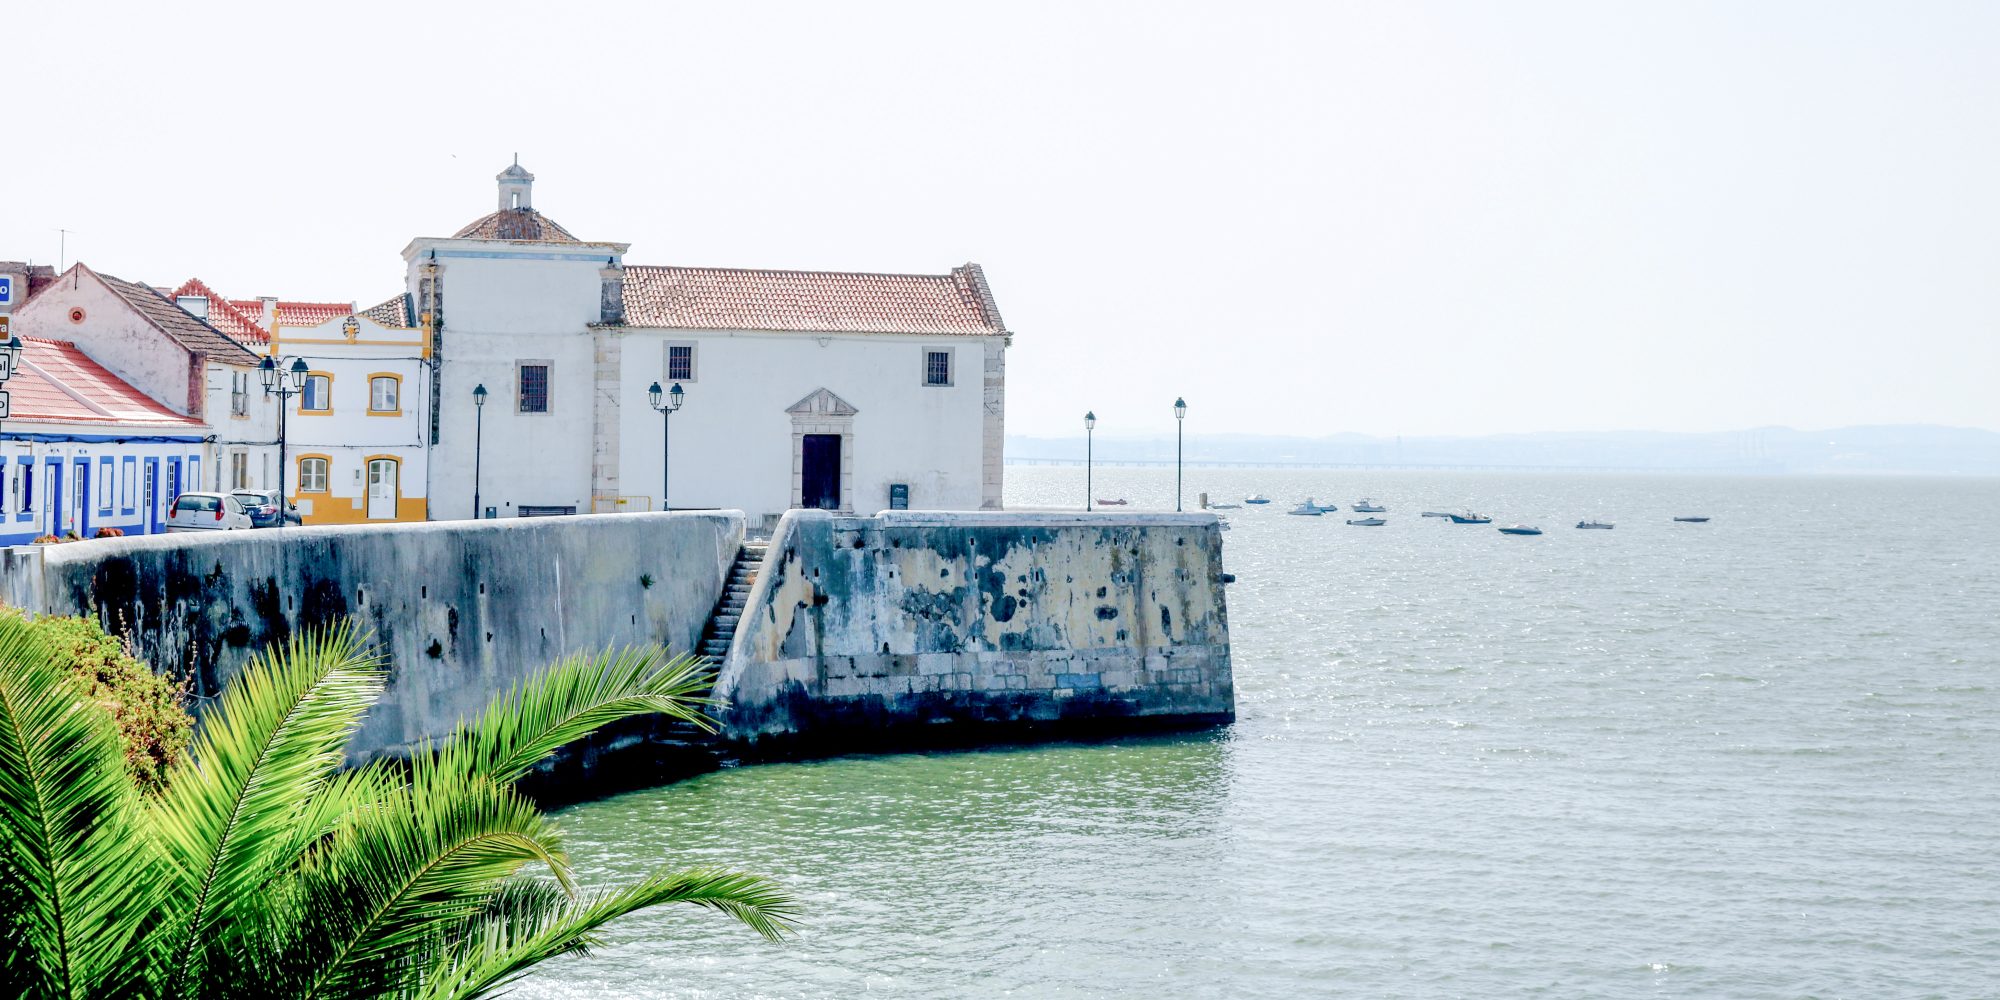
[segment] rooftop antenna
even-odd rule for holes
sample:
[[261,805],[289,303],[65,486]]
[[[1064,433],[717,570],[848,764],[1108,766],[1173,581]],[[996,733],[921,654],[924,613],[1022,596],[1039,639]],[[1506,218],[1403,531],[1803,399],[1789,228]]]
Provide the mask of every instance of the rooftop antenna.
[[70,231],[66,229],[58,229],[59,235],[59,261],[58,274],[66,269],[66,237]]

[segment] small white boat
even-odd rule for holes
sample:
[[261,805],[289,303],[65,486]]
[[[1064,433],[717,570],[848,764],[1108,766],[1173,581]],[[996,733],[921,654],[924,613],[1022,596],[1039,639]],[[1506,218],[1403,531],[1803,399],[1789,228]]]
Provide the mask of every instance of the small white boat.
[[1254,505],[1268,504],[1272,502],[1271,499],[1260,494],[1254,494],[1245,498],[1244,503]]
[[1320,516],[1327,512],[1329,508],[1323,508],[1316,505],[1313,498],[1308,497],[1297,507],[1289,511],[1287,514],[1303,516]]
[[1370,517],[1359,519],[1347,519],[1346,524],[1354,526],[1381,526],[1385,524],[1385,520],[1381,518]]
[[1614,528],[1614,524],[1610,522],[1591,520],[1585,520],[1577,523],[1576,529],[1596,529],[1609,530]]
[[1426,511],[1421,514],[1422,517],[1431,518],[1449,518],[1452,516],[1449,512],[1431,511]]
[[1353,511],[1359,513],[1378,513],[1386,511],[1386,507],[1380,505],[1370,498],[1365,498],[1352,506]]
[[1238,504],[1222,503],[1217,503],[1208,505],[1209,510],[1231,510],[1240,509],[1242,505]]
[[1539,535],[1543,533],[1540,528],[1522,524],[1516,524],[1509,527],[1503,527],[1498,529],[1502,534],[1517,535]]

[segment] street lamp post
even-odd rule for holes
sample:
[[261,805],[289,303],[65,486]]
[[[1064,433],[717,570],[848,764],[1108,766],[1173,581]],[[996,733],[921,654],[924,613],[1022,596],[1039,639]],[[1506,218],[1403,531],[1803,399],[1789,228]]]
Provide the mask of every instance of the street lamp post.
[[1087,438],[1086,461],[1086,512],[1094,509],[1092,478],[1093,466],[1093,441],[1095,420],[1094,411],[1086,411],[1085,420]]
[[1182,511],[1182,448],[1184,421],[1186,413],[1186,405],[1183,398],[1177,398],[1173,408],[1177,423],[1176,454],[1176,512]]
[[483,446],[483,407],[489,392],[481,383],[476,385],[472,393],[475,406],[475,473],[474,496],[474,519],[480,519],[482,515],[481,494],[480,490],[481,480],[481,462]]
[[289,509],[289,502],[286,488],[287,478],[287,412],[290,397],[303,391],[309,371],[304,359],[295,357],[281,373],[276,359],[267,356],[259,363],[259,374],[267,396],[276,395],[279,400],[278,442],[280,451],[278,512],[277,527],[281,529],[286,525]]
[[663,456],[662,511],[671,510],[669,497],[670,477],[670,421],[672,414],[683,406],[685,393],[680,383],[674,383],[669,391],[663,394],[660,384],[656,381],[649,386],[648,395],[649,405],[663,415]]

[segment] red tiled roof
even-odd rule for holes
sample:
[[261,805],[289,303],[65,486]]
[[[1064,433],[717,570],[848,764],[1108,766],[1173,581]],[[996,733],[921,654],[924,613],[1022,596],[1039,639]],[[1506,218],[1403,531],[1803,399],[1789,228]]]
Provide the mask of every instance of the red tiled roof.
[[582,242],[553,220],[529,207],[497,211],[472,222],[457,232],[453,238],[564,243],[578,243]]
[[[263,324],[264,303],[258,299],[236,300],[222,296],[198,278],[191,278],[170,294],[176,299],[185,296],[204,296],[209,302],[208,322],[241,344],[261,346],[269,342],[270,332]],[[355,314],[353,303],[338,303],[277,300],[275,304],[276,323],[291,327],[310,327]]]
[[191,278],[172,291],[169,296],[178,302],[179,298],[197,296],[206,298],[208,302],[207,322],[240,344],[258,346],[268,343],[269,334],[262,324],[262,309],[260,303],[229,300],[213,290],[198,278]]
[[[116,278],[100,272],[90,271],[107,287],[147,319],[189,350],[202,353],[219,363],[247,365],[255,364],[255,358],[250,349],[207,322],[190,314],[149,286]],[[74,267],[85,267],[80,263]]]
[[923,275],[761,270],[633,265],[624,269],[625,325],[635,327],[820,332],[874,332],[937,335],[994,335],[1007,333],[980,266],[968,263],[943,275]]
[[11,395],[11,421],[62,423],[118,424],[128,423],[179,428],[202,428],[201,420],[180,415],[121,380],[91,359],[71,342],[25,337],[20,368],[5,386]]

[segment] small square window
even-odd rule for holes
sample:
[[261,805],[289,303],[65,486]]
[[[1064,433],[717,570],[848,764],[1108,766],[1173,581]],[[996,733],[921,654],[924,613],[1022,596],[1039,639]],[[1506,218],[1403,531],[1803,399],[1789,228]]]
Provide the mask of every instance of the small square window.
[[951,352],[947,350],[926,350],[925,355],[925,386],[952,386]]
[[519,368],[519,413],[549,413],[549,382],[550,366],[546,364],[521,364]]

